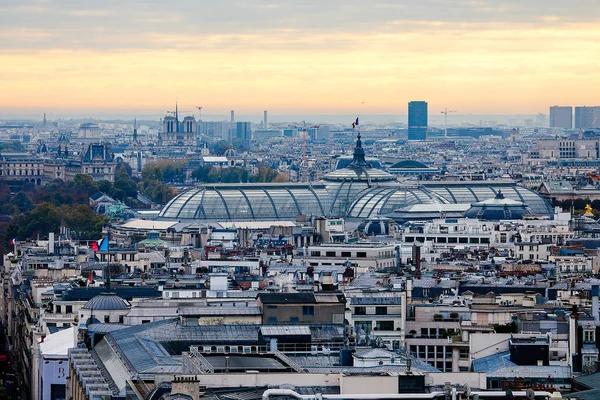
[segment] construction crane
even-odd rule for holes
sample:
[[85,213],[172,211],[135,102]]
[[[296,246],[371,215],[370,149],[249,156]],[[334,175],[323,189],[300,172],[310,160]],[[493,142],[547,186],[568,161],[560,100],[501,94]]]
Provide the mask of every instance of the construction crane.
[[458,111],[454,110],[448,110],[446,107],[443,112],[442,110],[441,113],[444,114],[444,137],[448,138],[447,131],[447,121],[448,113],[455,113]]

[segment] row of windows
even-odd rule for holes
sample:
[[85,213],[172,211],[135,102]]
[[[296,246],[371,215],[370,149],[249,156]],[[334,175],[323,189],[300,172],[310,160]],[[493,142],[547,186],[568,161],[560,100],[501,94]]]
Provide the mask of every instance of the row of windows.
[[388,315],[388,307],[383,306],[379,306],[375,307],[375,314],[367,314],[367,307],[361,306],[357,306],[359,307],[354,307],[354,315]]
[[372,330],[379,331],[394,331],[394,321],[374,321],[374,323],[370,321],[356,321],[354,326],[356,333],[361,331],[366,332],[374,331]]
[[[12,170],[12,169],[7,171],[7,175],[12,176],[27,176],[31,175],[32,176],[36,176],[43,175],[43,171],[41,170]],[[0,175],[2,175],[3,170],[0,170]]]
[[473,244],[490,244],[490,238],[465,237],[412,237],[408,236],[410,237],[405,237],[405,242],[410,243],[418,242],[423,243],[427,240],[436,243],[450,243]]

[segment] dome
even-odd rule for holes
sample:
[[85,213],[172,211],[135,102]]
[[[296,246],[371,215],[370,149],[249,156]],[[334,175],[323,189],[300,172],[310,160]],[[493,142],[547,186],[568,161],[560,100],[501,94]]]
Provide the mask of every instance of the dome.
[[120,297],[115,293],[102,293],[90,299],[82,308],[84,309],[99,310],[126,310],[132,307],[127,301]]
[[529,207],[525,203],[511,199],[505,198],[501,191],[498,191],[495,197],[493,198],[478,202],[472,204],[471,208],[465,213],[465,217],[470,218],[475,218],[489,220],[516,219],[522,219],[524,215],[531,214],[533,213]]
[[365,234],[369,236],[376,235],[389,235],[389,219],[372,219],[370,220],[366,220],[359,224],[356,230]]
[[394,182],[395,178],[393,175],[379,169],[373,168],[371,164],[365,160],[365,152],[362,147],[361,136],[358,132],[356,147],[355,147],[352,161],[344,168],[338,169],[322,177],[324,181],[344,181],[349,180],[366,182],[370,184],[372,182]]
[[427,165],[421,162],[413,160],[402,160],[392,165],[390,168],[416,168],[418,169],[429,168]]
[[348,209],[347,216],[351,218],[374,218],[380,216],[384,216],[392,213],[397,209],[417,204],[425,204],[448,203],[446,199],[421,187],[403,187],[383,186],[369,189],[360,193],[351,204]]

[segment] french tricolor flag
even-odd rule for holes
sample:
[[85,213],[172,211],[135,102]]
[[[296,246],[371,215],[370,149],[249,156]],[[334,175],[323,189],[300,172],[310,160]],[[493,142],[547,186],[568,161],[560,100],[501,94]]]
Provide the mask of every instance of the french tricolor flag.
[[108,251],[109,249],[108,244],[109,246],[108,239],[104,238],[99,240],[91,243],[91,247],[94,252],[104,251]]
[[10,240],[10,245],[15,245],[17,241],[17,238],[14,238]]
[[352,127],[353,129],[357,126],[359,125],[359,118],[357,117],[355,121],[352,123]]

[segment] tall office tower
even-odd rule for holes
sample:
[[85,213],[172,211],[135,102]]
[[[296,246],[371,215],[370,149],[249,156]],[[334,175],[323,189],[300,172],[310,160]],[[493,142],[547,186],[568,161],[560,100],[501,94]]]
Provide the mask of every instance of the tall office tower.
[[243,139],[241,140],[247,141],[251,140],[251,123],[249,122],[237,122],[235,125],[235,131],[233,137],[239,139]]
[[265,110],[264,113],[263,125],[263,129],[268,129],[267,111],[268,110]]
[[588,107],[590,106],[584,106],[582,107],[575,107],[574,113],[575,119],[575,128],[582,129],[586,129],[598,127],[600,126],[600,107],[598,106]]
[[552,106],[549,110],[549,124],[550,128],[557,128],[572,129],[573,125],[573,106]]
[[231,118],[230,122],[231,122],[233,123],[235,119],[234,118],[234,110],[231,110]]
[[45,128],[47,124],[46,113],[44,113],[43,118],[43,125]]
[[428,115],[428,104],[424,101],[412,101],[408,103],[408,140],[427,140]]

